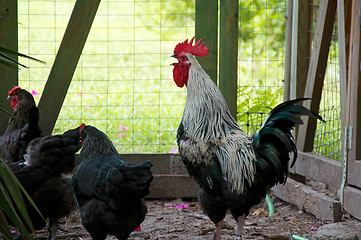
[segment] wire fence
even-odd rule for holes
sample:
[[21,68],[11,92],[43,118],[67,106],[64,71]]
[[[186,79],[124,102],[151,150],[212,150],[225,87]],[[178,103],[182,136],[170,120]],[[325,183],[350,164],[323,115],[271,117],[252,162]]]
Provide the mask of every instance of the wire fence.
[[[169,65],[173,60],[168,57],[176,44],[194,35],[194,1],[186,0],[148,1],[132,1],[102,0],[100,5],[60,114],[53,132],[58,133],[77,126],[82,122],[96,126],[107,134],[121,152],[165,152],[172,151],[176,147],[175,134],[182,113],[185,100],[185,89],[180,89],[175,86],[172,79],[172,69]],[[19,0],[19,50],[46,61],[47,66],[40,66],[29,62],[31,69],[20,72],[20,85],[35,92],[37,102],[40,98],[41,94],[71,13],[76,0]]]
[[264,113],[268,113],[275,106],[282,101],[283,75],[285,27],[286,1],[241,1],[240,2],[239,40],[238,69],[238,117],[238,121],[241,126],[248,134],[252,134],[256,132],[264,119]]
[[[102,0],[100,5],[54,130],[56,134],[77,126],[82,122],[96,126],[110,137],[121,153],[160,153],[176,151],[176,130],[181,118],[186,96],[185,89],[177,88],[172,79],[172,68],[168,65],[174,61],[169,57],[176,43],[194,36],[195,0]],[[256,132],[269,110],[282,101],[286,0],[240,0],[238,79],[238,114],[237,119],[241,127],[249,134]],[[25,62],[31,68],[20,70],[19,75],[20,86],[33,92],[35,99],[39,100],[76,0],[18,0],[19,14],[19,51],[46,61],[46,66],[31,62]],[[337,42],[333,41],[322,100],[321,115],[325,117],[328,125],[318,126],[315,152],[337,159],[339,151],[336,147],[340,140],[339,129],[339,98],[338,77]]]

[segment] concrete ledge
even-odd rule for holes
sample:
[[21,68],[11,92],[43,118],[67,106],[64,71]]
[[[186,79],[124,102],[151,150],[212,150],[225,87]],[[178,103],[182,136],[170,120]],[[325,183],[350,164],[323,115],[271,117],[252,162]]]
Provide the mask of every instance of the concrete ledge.
[[198,196],[199,187],[197,183],[187,174],[153,174],[154,178],[151,184],[149,196],[148,194],[145,198],[158,198],[156,199],[163,198],[197,198]]
[[294,167],[289,169],[290,173],[301,175],[330,186],[336,189],[340,187],[342,179],[342,163],[338,161],[330,159],[326,157],[311,153],[298,152],[297,160]]
[[301,209],[311,213],[316,216],[316,218],[329,222],[337,222],[341,220],[342,215],[340,202],[321,193],[315,191],[309,187],[293,180],[289,178],[288,179],[284,186],[280,185],[276,185],[272,190],[275,196],[285,201],[293,204],[297,206]]

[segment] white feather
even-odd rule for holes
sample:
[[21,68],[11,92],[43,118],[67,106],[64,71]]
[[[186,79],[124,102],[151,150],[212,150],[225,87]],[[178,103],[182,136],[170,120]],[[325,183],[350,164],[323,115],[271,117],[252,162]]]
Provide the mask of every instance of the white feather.
[[[182,154],[186,154],[186,157],[192,162],[206,161],[206,157],[202,159],[197,158],[197,150],[206,153],[209,149],[211,145],[215,150],[221,166],[223,176],[227,183],[229,190],[241,194],[244,190],[246,184],[250,185],[254,179],[256,157],[252,145],[252,139],[241,130],[231,115],[229,109],[223,96],[220,91],[200,65],[193,55],[186,54],[191,64],[187,86],[187,98],[182,119],[184,130],[188,138],[193,140],[190,142],[184,142],[180,148],[187,149]],[[193,146],[196,142],[197,147]]]

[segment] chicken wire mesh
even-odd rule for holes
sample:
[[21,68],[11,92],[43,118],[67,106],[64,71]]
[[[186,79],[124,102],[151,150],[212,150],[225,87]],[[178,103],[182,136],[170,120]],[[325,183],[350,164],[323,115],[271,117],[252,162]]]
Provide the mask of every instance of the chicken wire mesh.
[[[77,126],[82,122],[93,125],[106,133],[121,153],[160,153],[176,151],[175,135],[185,102],[185,90],[176,87],[172,79],[172,68],[168,65],[174,61],[168,58],[176,43],[194,36],[195,0],[102,0],[100,5],[54,130],[56,134]],[[240,0],[238,79],[238,122],[249,135],[257,131],[269,110],[282,101],[286,0]],[[30,68],[19,71],[19,85],[31,91],[38,103],[76,0],[18,0],[19,14],[19,51],[46,61],[46,66],[31,62],[26,63]],[[322,125],[318,127],[315,145],[315,152],[337,159],[339,151],[337,147],[340,142],[338,71],[336,41],[333,40],[322,99],[321,113],[329,125]]]
[[272,0],[264,1],[250,1],[240,0],[239,13],[240,18],[239,25],[238,83],[238,100],[237,98],[238,114],[237,119],[243,129],[249,134],[255,133],[259,128],[265,117],[270,110],[282,101],[283,81],[283,74],[285,27],[286,1],[276,1]]
[[[194,35],[194,1],[186,0],[156,1],[131,1],[103,0],[100,4],[86,43],[55,127],[54,132],[58,133],[77,126],[82,122],[95,126],[106,133],[121,152],[172,152],[176,146],[175,135],[185,102],[185,89],[180,89],[175,86],[172,79],[172,69],[169,65],[173,60],[168,58],[176,43]],[[35,94],[36,102],[40,97],[76,0],[45,0],[41,1],[27,0],[19,0],[19,51],[32,55],[47,62],[45,66],[29,62],[30,69],[20,71],[20,86],[30,90]]]

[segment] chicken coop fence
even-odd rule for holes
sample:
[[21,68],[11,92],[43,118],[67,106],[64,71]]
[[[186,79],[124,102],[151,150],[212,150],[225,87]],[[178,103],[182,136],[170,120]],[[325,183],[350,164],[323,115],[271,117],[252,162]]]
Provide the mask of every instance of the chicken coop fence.
[[[186,89],[176,87],[172,79],[172,69],[169,65],[174,60],[169,58],[176,43],[192,37],[195,32],[195,0],[190,0],[102,0],[99,7],[54,130],[55,133],[61,133],[82,123],[93,125],[106,133],[121,153],[156,153],[177,152],[175,137],[185,102]],[[285,27],[286,0],[239,0],[239,9],[238,100],[238,123],[247,133],[252,134],[257,130],[267,113],[282,100]],[[32,62],[25,62],[30,68],[19,71],[19,85],[32,92],[38,103],[76,0],[18,0],[19,44],[19,51],[45,61],[45,66]],[[320,114],[327,120],[327,125],[318,128],[315,151],[332,158],[339,159],[340,133],[340,111],[338,79],[337,44],[336,39],[332,44]]]

